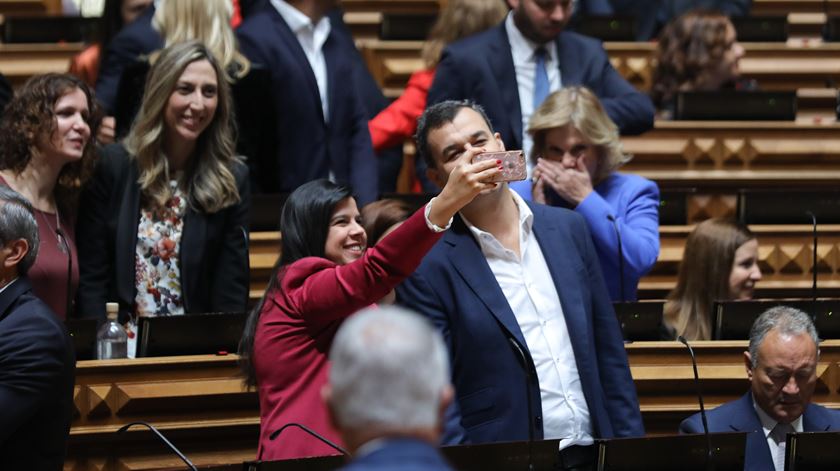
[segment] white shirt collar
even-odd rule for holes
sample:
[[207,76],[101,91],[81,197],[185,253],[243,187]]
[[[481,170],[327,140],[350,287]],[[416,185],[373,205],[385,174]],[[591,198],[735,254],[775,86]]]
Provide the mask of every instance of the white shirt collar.
[[[767,438],[776,426],[778,422],[767,414],[757,403],[754,397],[752,397],[753,406],[757,414],[763,429],[765,438]],[[799,433],[804,432],[802,414],[789,424],[793,427],[795,432]]]
[[312,20],[302,12],[286,2],[282,0],[270,0],[270,2],[282,17],[292,31],[296,34],[307,27],[314,31],[320,31],[325,28],[329,28],[330,20],[328,16],[325,16],[319,20],[317,24],[313,24]]
[[[521,239],[530,235],[533,223],[533,213],[527,203],[515,192],[508,187],[506,189],[513,199],[518,208],[519,218],[519,226],[521,231],[520,238]],[[495,237],[491,234],[475,226],[465,217],[461,214],[462,220],[481,246],[486,247],[486,242],[491,240],[496,241]]]
[[16,282],[19,278],[20,277],[15,277],[14,279],[1,288],[0,289],[0,293],[1,293],[7,288]]

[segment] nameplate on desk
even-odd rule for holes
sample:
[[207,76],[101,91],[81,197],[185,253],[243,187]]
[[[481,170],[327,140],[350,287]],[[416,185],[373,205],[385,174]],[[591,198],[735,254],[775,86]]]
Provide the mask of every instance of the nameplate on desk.
[[713,466],[707,467],[707,437],[702,434],[693,434],[632,438],[623,438],[596,440],[598,459],[596,469],[600,471],[672,471],[676,469],[683,471],[705,471],[712,469],[719,471],[743,471],[744,467],[746,432],[710,433]]
[[787,92],[783,91],[743,91],[725,90],[723,91],[705,91],[681,92],[677,94],[675,120],[759,121],[792,121],[796,120],[797,104],[796,91]]
[[812,316],[820,337],[824,339],[840,338],[840,299],[799,299],[767,299],[736,301],[718,301],[714,303],[713,314],[714,323],[713,330],[713,340],[748,340],[750,329],[755,320],[765,311],[775,306],[788,306],[802,311]]
[[235,353],[242,335],[248,313],[209,313],[207,314],[192,314],[173,316],[139,317],[138,322],[138,340],[136,357],[143,357]]

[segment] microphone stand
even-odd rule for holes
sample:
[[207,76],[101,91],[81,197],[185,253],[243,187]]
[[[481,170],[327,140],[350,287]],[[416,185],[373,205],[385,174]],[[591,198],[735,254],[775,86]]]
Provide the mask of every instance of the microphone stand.
[[193,463],[176,447],[155,427],[144,421],[136,421],[125,425],[118,429],[117,434],[122,434],[131,427],[135,425],[143,425],[153,432],[158,438],[166,444],[168,448],[176,454],[188,466],[190,470],[197,471],[197,469]]
[[72,255],[71,248],[62,230],[59,226],[55,231],[58,239],[67,253],[68,261],[66,291],[66,318],[71,318],[72,302]]
[[817,221],[815,214],[810,211],[806,211],[806,214],[812,219],[813,235],[813,241],[812,282],[812,320],[816,322],[817,312],[817,279],[818,257],[817,248],[818,244]]
[[534,468],[532,452],[534,440],[533,408],[531,396],[529,390],[532,379],[531,370],[528,364],[526,355],[514,338],[509,338],[510,342],[522,363],[526,376],[528,387],[526,387],[526,400],[528,416],[528,471],[534,471]]
[[707,471],[711,471],[714,470],[711,439],[709,432],[707,419],[704,404],[695,355],[692,348],[684,337],[680,335],[677,340],[687,347],[691,357],[695,382],[696,385],[704,434],[706,438],[706,467]]
[[248,282],[250,275],[249,241],[248,232],[244,226],[238,226],[242,234],[245,247],[245,257],[244,261],[246,270],[245,273],[246,286],[245,293],[243,308],[243,312],[248,313],[248,306],[250,298],[250,283]]
[[284,430],[290,427],[295,427],[300,429],[334,449],[338,451],[343,455],[349,455],[350,453],[345,449],[306,426],[298,423],[291,422],[284,425],[270,434],[268,439],[271,441],[275,440]]

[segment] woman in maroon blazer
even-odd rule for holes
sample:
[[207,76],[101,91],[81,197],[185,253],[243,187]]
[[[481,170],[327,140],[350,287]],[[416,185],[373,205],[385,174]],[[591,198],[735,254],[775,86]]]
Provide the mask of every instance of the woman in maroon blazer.
[[335,454],[335,450],[297,428],[288,428],[272,442],[269,438],[271,433],[289,423],[299,423],[336,442],[340,441],[339,434],[331,427],[321,393],[328,374],[328,351],[336,330],[344,319],[360,309],[377,302],[415,270],[428,250],[435,244],[455,213],[482,190],[494,187],[488,182],[498,171],[498,160],[472,164],[471,158],[482,150],[475,148],[462,153],[455,163],[456,167],[441,193],[373,247],[367,248],[367,240],[356,204],[349,189],[323,179],[303,184],[288,197],[281,215],[282,253],[262,300],[250,314],[240,347],[247,385],[259,387],[261,426],[258,459],[271,460]]

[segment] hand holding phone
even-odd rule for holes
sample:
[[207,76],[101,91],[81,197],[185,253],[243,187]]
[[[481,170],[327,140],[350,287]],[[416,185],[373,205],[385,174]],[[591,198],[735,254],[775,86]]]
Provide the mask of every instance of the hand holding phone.
[[474,163],[489,160],[496,160],[501,161],[501,167],[502,171],[495,176],[490,182],[508,182],[525,180],[527,177],[527,172],[524,154],[522,150],[516,150],[512,151],[485,152],[475,156],[472,161]]

